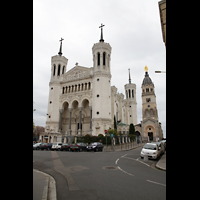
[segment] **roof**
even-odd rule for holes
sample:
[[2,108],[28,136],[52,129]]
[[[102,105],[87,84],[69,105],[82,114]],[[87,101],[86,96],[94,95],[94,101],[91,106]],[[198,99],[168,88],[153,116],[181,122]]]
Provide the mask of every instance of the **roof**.
[[116,125],[119,126],[129,126],[129,124],[126,124],[122,122],[120,122]]
[[143,80],[142,85],[144,85],[149,84],[147,85],[153,84],[154,85],[150,77],[149,76],[148,72],[145,72],[145,78]]

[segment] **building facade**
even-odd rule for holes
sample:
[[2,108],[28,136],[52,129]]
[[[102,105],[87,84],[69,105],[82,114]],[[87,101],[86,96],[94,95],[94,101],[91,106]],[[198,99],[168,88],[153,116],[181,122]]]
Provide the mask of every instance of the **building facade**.
[[83,136],[87,134],[96,136],[100,134],[104,135],[104,131],[110,128],[114,129],[114,115],[118,122],[130,123],[137,124],[137,113],[136,90],[136,85],[131,82],[129,70],[129,83],[124,86],[126,96],[125,100],[123,94],[117,92],[117,88],[115,86],[111,86],[111,54],[112,48],[109,43],[104,42],[103,35],[103,31],[101,26],[101,36],[99,42],[94,44],[92,48],[93,67],[89,67],[80,66],[77,62],[74,67],[67,72],[67,67],[68,59],[64,56],[62,56],[62,37],[61,39],[60,50],[57,55],[51,57],[51,76],[49,84],[49,94],[46,125],[45,132],[42,134],[40,139],[45,138],[44,142],[51,142],[62,141],[70,142],[72,137],[77,136]]

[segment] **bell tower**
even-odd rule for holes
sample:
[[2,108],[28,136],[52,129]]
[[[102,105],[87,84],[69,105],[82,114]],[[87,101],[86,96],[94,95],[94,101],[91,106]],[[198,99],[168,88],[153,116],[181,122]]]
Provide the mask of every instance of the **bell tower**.
[[145,66],[145,76],[143,80],[141,88],[142,88],[142,109],[143,121],[148,118],[151,118],[155,120],[158,120],[157,106],[156,101],[155,88],[153,83],[150,77],[149,76],[148,72],[148,68],[149,67]]
[[127,114],[125,118],[127,119],[125,120],[127,124],[129,124],[133,123],[134,125],[137,124],[137,110],[136,93],[136,84],[132,83],[131,84],[130,68],[129,71],[129,83],[124,86],[125,87],[126,101],[126,106]]
[[59,55],[52,56],[51,59],[51,76],[49,84],[49,91],[48,108],[47,112],[46,129],[45,131],[48,132],[61,132],[59,125],[60,116],[59,105],[59,97],[62,91],[62,89],[60,85],[60,83],[63,79],[64,74],[67,68],[68,59],[66,57],[62,56],[62,40],[65,40],[61,38],[60,42],[60,48],[58,54]]
[[103,26],[106,26],[102,24],[99,28],[101,28],[101,34],[99,42],[94,44],[92,48],[93,62],[93,86],[92,91],[93,89],[92,108],[92,127],[93,135],[104,134],[104,130],[110,129],[111,125],[111,72],[110,68],[111,52],[111,47],[109,43],[105,43],[103,37]]

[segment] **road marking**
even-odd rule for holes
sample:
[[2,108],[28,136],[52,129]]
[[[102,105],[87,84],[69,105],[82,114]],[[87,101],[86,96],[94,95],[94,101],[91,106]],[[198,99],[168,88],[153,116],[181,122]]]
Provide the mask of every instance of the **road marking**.
[[167,185],[156,182],[148,180],[146,180],[146,181],[156,184],[164,186],[165,186]]
[[118,158],[115,163],[117,166],[117,162],[119,161],[119,158]]
[[128,154],[124,154],[126,155],[121,156],[121,158],[122,158]]
[[135,176],[123,170],[118,166],[118,169],[127,174],[131,176]]
[[149,167],[151,166],[149,165],[148,164],[136,159],[127,157],[122,157],[125,158],[129,159],[140,162],[148,166]]

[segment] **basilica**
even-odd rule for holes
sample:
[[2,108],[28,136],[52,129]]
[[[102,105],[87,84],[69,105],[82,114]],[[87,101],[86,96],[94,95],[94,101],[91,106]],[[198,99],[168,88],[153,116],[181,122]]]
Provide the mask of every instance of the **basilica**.
[[72,69],[67,70],[68,59],[64,56],[62,56],[62,37],[60,41],[60,48],[58,53],[59,54],[51,57],[51,75],[49,85],[49,92],[47,116],[45,132],[40,135],[40,141],[45,142],[60,142],[58,141],[71,142],[70,138],[77,136],[83,136],[87,134],[97,136],[100,134],[105,134],[105,130],[114,129],[114,115],[117,122],[117,130],[122,134],[127,135],[129,130],[129,126],[132,122],[135,126],[136,134],[152,138],[157,136],[162,137],[162,133],[161,124],[158,122],[156,102],[154,86],[146,70],[145,77],[142,84],[143,120],[140,124],[137,124],[137,112],[136,89],[136,84],[132,83],[131,82],[130,70],[129,73],[129,82],[124,85],[125,95],[117,92],[117,88],[115,86],[111,86],[111,54],[112,48],[109,43],[104,42],[103,35],[103,30],[101,25],[101,34],[99,42],[94,44],[92,48],[93,67],[88,67],[80,66],[77,62]]

